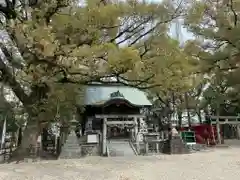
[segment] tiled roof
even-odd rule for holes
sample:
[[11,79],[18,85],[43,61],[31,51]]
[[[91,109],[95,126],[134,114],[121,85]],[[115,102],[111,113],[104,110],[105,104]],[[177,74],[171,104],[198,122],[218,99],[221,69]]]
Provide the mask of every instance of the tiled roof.
[[85,99],[84,101],[85,105],[99,105],[103,104],[113,98],[112,96],[111,98],[111,94],[116,92],[120,93],[123,97],[118,97],[121,98],[125,99],[128,101],[132,104],[138,106],[149,106],[153,105],[151,103],[144,92],[139,90],[140,89],[125,86],[115,85],[90,85],[86,88]]

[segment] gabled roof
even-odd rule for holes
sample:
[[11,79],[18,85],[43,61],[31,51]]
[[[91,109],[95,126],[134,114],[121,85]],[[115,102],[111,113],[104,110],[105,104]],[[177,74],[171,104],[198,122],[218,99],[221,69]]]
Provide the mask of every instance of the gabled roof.
[[120,85],[90,85],[86,88],[85,97],[85,102],[84,100],[85,105],[103,105],[108,101],[115,98],[120,99],[124,99],[128,101],[133,105],[138,106],[150,106],[152,105],[150,101],[148,99],[145,93],[136,88],[129,87]]

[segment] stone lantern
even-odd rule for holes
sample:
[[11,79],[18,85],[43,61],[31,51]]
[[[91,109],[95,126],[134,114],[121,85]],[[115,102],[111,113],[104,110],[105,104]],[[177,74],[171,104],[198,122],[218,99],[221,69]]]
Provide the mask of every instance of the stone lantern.
[[76,127],[76,126],[78,123],[78,121],[74,119],[70,121],[70,127]]
[[69,123],[69,124],[71,131],[74,131],[77,126],[79,122],[76,120],[75,115],[74,114],[73,118]]

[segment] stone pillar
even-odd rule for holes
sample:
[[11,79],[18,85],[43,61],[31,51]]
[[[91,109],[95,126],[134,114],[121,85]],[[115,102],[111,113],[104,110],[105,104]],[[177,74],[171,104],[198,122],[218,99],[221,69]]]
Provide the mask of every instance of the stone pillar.
[[134,136],[135,134],[136,147],[138,154],[140,151],[139,139],[138,128],[137,117],[134,117],[134,123],[135,123],[134,127],[135,131],[134,129],[135,133]]
[[39,144],[39,149],[41,152],[42,148],[42,135],[39,135],[37,139],[37,143]]
[[107,118],[104,118],[103,123],[102,139],[102,154],[105,155],[106,155],[106,146],[107,140],[106,142],[107,134]]
[[145,135],[144,136],[144,140],[145,150],[145,154],[148,155],[149,147],[147,139]]
[[237,133],[237,138],[240,139],[240,124],[238,124],[236,125]]
[[220,126],[219,119],[216,124],[217,134],[217,143],[220,144],[221,144],[221,139]]
[[156,153],[159,153],[159,144],[160,140],[159,142],[160,138],[160,135],[157,135],[156,140],[157,138],[156,149]]
[[131,130],[131,139],[132,141],[135,137],[135,129],[133,127]]
[[218,104],[217,111],[216,125],[217,135],[217,143],[220,144],[221,144],[221,137],[220,128],[220,124],[219,119],[220,121],[220,115],[219,108],[220,104]]
[[160,136],[161,140],[163,140],[165,139],[164,135],[164,131],[160,131],[161,138]]

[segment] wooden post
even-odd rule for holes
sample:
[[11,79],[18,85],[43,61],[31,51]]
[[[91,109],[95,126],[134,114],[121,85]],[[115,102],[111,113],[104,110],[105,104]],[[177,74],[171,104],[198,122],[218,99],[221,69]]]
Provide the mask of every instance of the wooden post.
[[103,137],[102,142],[102,154],[105,155],[106,155],[106,144],[107,140],[106,142],[107,130],[107,118],[104,118],[103,121],[103,126],[102,139]]

